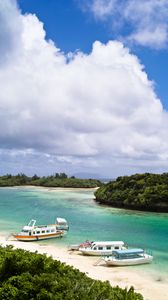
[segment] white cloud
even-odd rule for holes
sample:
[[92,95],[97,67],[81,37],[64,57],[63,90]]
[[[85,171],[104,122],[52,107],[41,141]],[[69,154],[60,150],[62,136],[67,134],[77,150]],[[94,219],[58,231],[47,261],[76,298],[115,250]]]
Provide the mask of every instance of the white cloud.
[[20,14],[17,8],[16,1],[14,0],[8,1],[0,0],[0,65],[7,62],[9,60],[13,59],[15,55],[18,50],[17,45],[21,43],[20,37],[22,28],[21,25]]
[[[90,3],[89,7],[92,12],[96,17],[97,18],[103,19],[107,17],[112,14],[113,14],[117,0],[94,0]],[[86,1],[85,3],[88,5]]]
[[124,0],[126,1],[118,0],[92,0],[88,1],[81,2],[85,8],[85,10],[90,11],[94,16],[97,19],[109,21],[112,27],[113,33],[116,37],[122,37],[122,40],[130,41],[140,45],[158,49],[163,48],[167,46],[168,36],[168,0],[161,0]]
[[[14,20],[12,19],[13,13],[10,17],[0,1],[0,10],[6,25],[6,34],[13,42],[13,36],[17,35],[17,44],[13,43],[13,48],[9,47],[11,56],[15,53],[15,59],[6,60],[0,67],[0,147],[1,171],[5,169],[9,172],[20,171],[49,173],[60,170],[72,173],[84,170],[105,175],[114,175],[137,170],[135,166],[143,169],[154,166],[159,169],[167,166],[168,145],[167,138],[168,121],[167,114],[163,109],[160,101],[154,91],[153,83],[149,81],[145,72],[137,57],[129,52],[120,42],[111,41],[105,45],[97,41],[93,44],[93,48],[90,54],[78,52],[72,55],[70,60],[50,41],[46,41],[43,25],[35,15],[21,15],[16,6],[12,6],[14,10]],[[10,25],[15,21],[20,22],[20,31],[16,30]],[[2,35],[0,44],[4,42]],[[13,2],[8,0],[8,5]]]
[[135,42],[143,46],[148,46],[151,48],[159,49],[163,47],[166,47],[167,39],[168,41],[168,36],[167,27],[164,25],[160,25],[160,26],[152,28],[150,28],[143,26],[146,28],[142,28],[138,31],[130,35],[127,39],[129,41],[137,41]]
[[168,39],[168,2],[164,0],[160,1],[161,0],[145,0],[139,1],[133,0],[129,0],[125,8],[124,13],[124,17],[126,21],[131,23],[133,27],[132,32],[129,37],[133,41],[144,46],[155,48],[161,48],[166,46]]

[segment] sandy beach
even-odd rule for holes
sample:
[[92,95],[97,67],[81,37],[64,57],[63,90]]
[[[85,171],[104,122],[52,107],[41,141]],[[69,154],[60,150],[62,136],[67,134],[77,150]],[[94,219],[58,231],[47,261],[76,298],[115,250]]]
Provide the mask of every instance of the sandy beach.
[[22,185],[18,186],[10,187],[7,188],[16,189],[30,189],[41,190],[49,192],[65,192],[70,191],[74,192],[87,191],[95,191],[99,188],[97,187],[85,188],[78,188],[62,187],[47,187],[43,186],[27,185]]
[[1,246],[12,245],[16,248],[21,248],[32,252],[36,251],[41,254],[45,253],[46,255],[51,256],[55,259],[72,266],[87,274],[91,278],[100,280],[104,281],[108,280],[113,287],[117,285],[123,288],[127,287],[134,286],[135,290],[143,295],[144,300],[167,300],[168,278],[165,279],[153,277],[141,272],[138,273],[128,267],[109,267],[105,266],[102,261],[96,265],[99,258],[97,257],[90,257],[81,255],[78,251],[68,251],[68,247],[53,246],[44,244],[43,242],[39,243],[31,242],[29,243],[12,240],[6,240],[5,236],[0,236],[0,242]]

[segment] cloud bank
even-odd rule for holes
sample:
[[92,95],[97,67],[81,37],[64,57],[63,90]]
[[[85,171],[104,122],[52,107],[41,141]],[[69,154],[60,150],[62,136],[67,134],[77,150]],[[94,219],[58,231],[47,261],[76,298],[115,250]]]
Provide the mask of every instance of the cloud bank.
[[114,36],[120,36],[121,40],[133,43],[147,47],[158,49],[163,48],[167,46],[168,38],[168,0],[140,0],[142,1],[134,0],[84,0],[79,0],[80,5],[85,12],[88,11],[92,13],[96,20],[99,20],[104,22],[107,21],[110,25]]
[[168,149],[167,135],[168,123],[168,117],[154,91],[154,85],[148,79],[144,69],[136,56],[130,53],[128,48],[125,48],[121,42],[110,41],[106,44],[95,41],[91,53],[85,54],[81,52],[65,54],[58,49],[52,41],[46,41],[43,25],[34,14],[22,15],[16,5],[15,1],[7,0],[4,6],[4,1],[0,0],[0,20],[3,24],[5,34],[0,35],[0,56],[3,62],[0,66],[0,147],[1,173],[8,172],[49,173],[56,171],[65,171],[71,174],[83,171],[98,173],[104,176],[113,176],[140,171],[154,170],[159,171],[167,167]]

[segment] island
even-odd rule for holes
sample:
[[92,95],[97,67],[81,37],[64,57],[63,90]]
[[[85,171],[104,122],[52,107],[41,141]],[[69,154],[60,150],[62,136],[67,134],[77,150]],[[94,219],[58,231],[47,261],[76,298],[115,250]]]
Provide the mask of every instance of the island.
[[168,173],[159,174],[145,173],[143,174],[136,174],[129,176],[119,176],[116,180],[108,182],[95,191],[95,201],[98,203],[108,205],[114,207],[127,209],[147,211],[158,212],[168,212]]
[[77,178],[74,176],[68,177],[68,175],[64,173],[56,173],[53,175],[40,177],[36,175],[36,174],[31,177],[26,175],[22,173],[15,175],[7,174],[3,176],[0,176],[0,187],[17,186],[32,186],[50,187],[75,188],[94,188],[99,187],[103,184],[100,180],[94,179],[83,179]]

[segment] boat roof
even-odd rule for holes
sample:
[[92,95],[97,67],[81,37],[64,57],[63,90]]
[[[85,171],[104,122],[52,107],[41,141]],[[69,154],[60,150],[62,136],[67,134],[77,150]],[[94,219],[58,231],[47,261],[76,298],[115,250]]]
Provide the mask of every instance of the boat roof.
[[30,226],[27,225],[23,227],[23,230],[30,230],[34,227]]
[[33,226],[29,226],[27,225],[23,227],[23,230],[33,230],[31,229],[39,230],[54,229],[55,229],[55,225],[53,224],[49,225],[43,225]]
[[64,218],[62,218],[58,217],[57,219],[56,217],[56,221],[59,223],[67,223],[67,220]]
[[131,249],[119,250],[115,250],[111,252],[114,254],[124,255],[129,254],[139,254],[144,253],[144,250],[140,248],[134,248],[136,249]]
[[124,242],[122,241],[95,241],[97,242],[93,242],[92,245],[93,246],[94,245],[98,246],[97,245],[105,246],[108,245],[106,246],[115,245],[124,245]]

